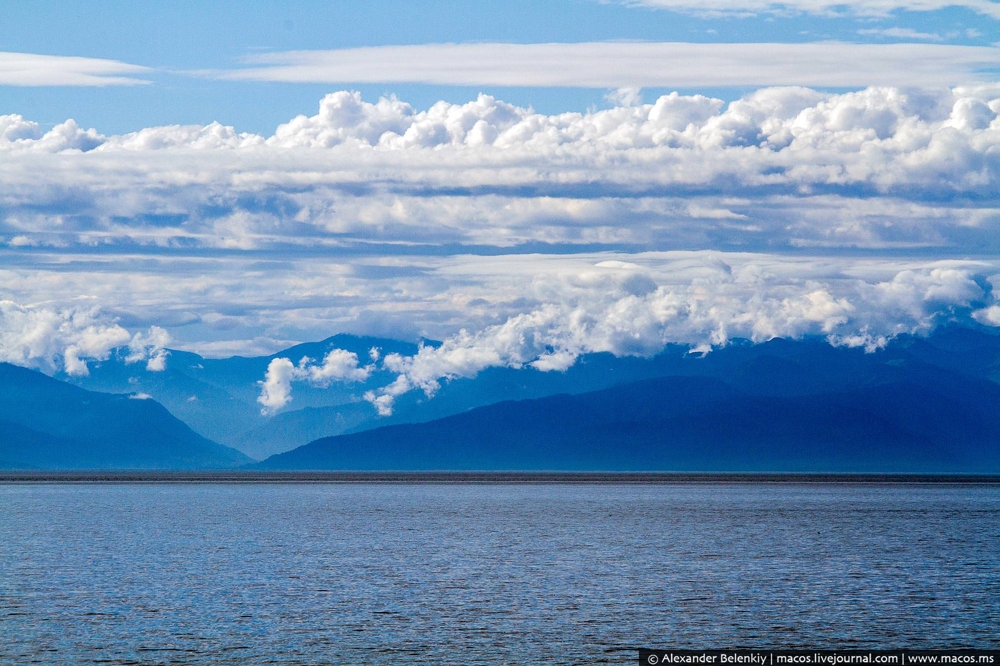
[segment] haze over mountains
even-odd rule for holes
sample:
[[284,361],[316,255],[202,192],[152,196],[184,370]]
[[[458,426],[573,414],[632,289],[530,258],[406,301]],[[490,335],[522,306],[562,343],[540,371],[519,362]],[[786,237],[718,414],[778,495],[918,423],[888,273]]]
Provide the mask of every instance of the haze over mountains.
[[[656,372],[663,376],[625,383],[598,391],[491,405],[424,424],[402,425],[323,439],[258,464],[266,469],[521,469],[731,471],[932,472],[1000,473],[1000,385],[995,384],[1000,338],[964,329],[952,329],[928,339],[904,338],[871,355],[859,349],[834,348],[819,339],[795,342],[776,340],[760,345],[734,345],[700,359],[671,350],[649,361],[632,360],[621,364],[606,358],[591,359],[607,376],[613,367],[621,378]],[[602,372],[580,367],[592,379]]]
[[141,395],[115,395],[88,391],[48,377],[36,371],[0,362],[0,467],[24,469],[164,469],[229,468],[249,463],[249,458],[240,452],[208,440],[169,413],[162,405]]
[[370,348],[377,348],[386,353],[416,353],[416,344],[380,338],[337,335],[320,342],[300,344],[272,355],[250,358],[238,356],[222,359],[210,359],[188,352],[171,350],[165,369],[159,372],[147,370],[143,364],[127,363],[125,354],[115,355],[108,361],[92,364],[87,376],[56,375],[60,379],[90,390],[117,393],[140,392],[149,395],[198,432],[211,439],[240,450],[253,457],[261,458],[299,446],[319,437],[335,434],[376,419],[377,415],[370,405],[360,401],[364,386],[392,382],[393,375],[386,371],[375,371],[365,385],[333,383],[325,387],[315,387],[305,383],[297,387],[291,409],[269,417],[261,414],[261,405],[257,402],[268,365],[275,358],[287,357],[297,362],[304,357],[320,359],[331,349],[345,349],[367,359]]
[[[0,463],[3,467],[156,468],[234,467],[265,458],[256,469],[429,470],[462,469],[911,472],[1000,472],[1000,337],[985,330],[946,327],[928,338],[902,336],[876,352],[830,346],[824,339],[776,340],[756,345],[739,341],[703,356],[674,345],[652,358],[589,354],[563,373],[501,367],[445,382],[433,398],[414,391],[399,398],[393,416],[379,416],[363,392],[392,381],[393,374],[378,364],[365,380],[319,386],[296,384],[291,404],[273,416],[261,415],[259,383],[273,358],[321,358],[332,349],[345,349],[367,359],[369,349],[413,355],[417,346],[400,341],[341,335],[260,358],[205,359],[186,352],[171,351],[165,371],[154,372],[118,357],[91,366],[89,376],[70,378],[78,387],[15,366],[0,365]],[[208,438],[240,449],[247,457]]]
[[906,378],[838,392],[789,397],[746,394],[717,379],[705,377],[666,377],[636,382],[580,395],[565,395],[493,405],[427,423],[390,426],[356,434],[325,438],[261,462],[258,469],[440,470],[649,470],[750,472],[755,471],[949,473],[1000,472],[1000,387],[979,380],[941,389]]

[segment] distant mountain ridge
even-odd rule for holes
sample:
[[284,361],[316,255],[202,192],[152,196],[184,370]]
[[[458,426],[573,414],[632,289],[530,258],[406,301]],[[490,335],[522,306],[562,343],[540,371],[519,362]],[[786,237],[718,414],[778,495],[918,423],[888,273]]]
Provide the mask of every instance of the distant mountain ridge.
[[0,362],[0,467],[30,469],[177,469],[230,468],[250,463],[250,459],[239,451],[213,442],[197,434],[154,400],[88,391],[54,379],[39,372]]
[[389,384],[396,376],[382,368],[375,370],[366,382],[334,383],[324,388],[296,381],[291,403],[275,415],[262,417],[257,399],[268,362],[281,356],[297,363],[304,355],[318,361],[332,348],[355,352],[363,365],[371,348],[408,355],[417,352],[417,344],[395,340],[341,334],[257,358],[206,359],[188,352],[172,351],[164,372],[150,372],[140,364],[127,364],[124,356],[92,364],[89,377],[60,377],[85,388],[118,393],[142,392],[149,394],[200,433],[259,459],[329,436],[358,433],[390,425],[429,422],[499,402],[540,398],[560,394],[580,394],[656,377],[689,376],[717,378],[748,396],[790,397],[850,392],[864,386],[885,382],[894,371],[923,372],[936,368],[958,376],[995,382],[1000,380],[1000,335],[990,328],[942,327],[929,337],[901,336],[889,342],[888,347],[870,354],[859,348],[833,347],[824,338],[778,339],[756,344],[740,339],[704,355],[692,354],[685,345],[670,345],[653,358],[618,357],[605,353],[585,354],[566,372],[543,372],[530,368],[488,368],[473,378],[446,379],[433,399],[416,390],[399,397],[391,417],[382,417],[361,397],[365,391]]
[[[258,463],[255,468],[275,470],[483,470],[809,472],[1000,473],[1000,386],[983,380],[968,380],[955,375],[939,378],[904,373],[877,383],[840,392],[797,396],[751,396],[718,379],[703,377],[665,377],[640,381],[581,395],[564,395],[491,405],[427,423],[389,426],[354,434],[321,439]],[[943,379],[943,387],[934,388],[933,379]]]
[[[200,434],[259,458],[306,443],[317,436],[317,428],[338,428],[337,412],[342,411],[348,416],[341,419],[342,430],[377,417],[374,408],[360,401],[359,386],[334,382],[329,387],[315,387],[304,382],[295,384],[293,400],[288,411],[274,416],[262,417],[257,397],[269,363],[276,358],[288,358],[297,364],[304,356],[319,362],[332,349],[338,348],[356,353],[362,365],[369,362],[368,351],[375,347],[382,354],[392,353],[415,354],[417,344],[381,338],[339,334],[318,342],[300,344],[267,356],[211,359],[190,352],[171,350],[164,371],[147,371],[142,364],[125,362],[125,354],[102,362],[90,363],[90,374],[81,378],[58,374],[58,378],[87,389],[111,393],[143,392],[150,395]],[[281,417],[297,410],[326,408],[329,418],[321,416],[316,423],[296,417],[286,419]],[[370,386],[390,382],[395,377],[386,371],[376,371],[369,380]],[[357,419],[358,407],[364,407],[365,419]],[[323,435],[342,431],[334,429],[323,431]]]

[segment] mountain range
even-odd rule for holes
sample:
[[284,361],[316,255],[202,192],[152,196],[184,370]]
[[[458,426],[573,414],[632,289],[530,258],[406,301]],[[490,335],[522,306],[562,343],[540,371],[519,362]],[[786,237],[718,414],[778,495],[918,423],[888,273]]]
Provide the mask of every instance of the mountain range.
[[256,468],[290,470],[334,469],[351,470],[503,470],[803,472],[1000,473],[1000,386],[981,380],[958,381],[946,376],[940,384],[920,380],[903,371],[901,377],[837,392],[786,397],[747,394],[718,379],[703,377],[664,377],[636,382],[594,392],[501,403],[425,423],[389,426],[354,434],[325,438],[259,463]]
[[239,451],[213,442],[198,434],[158,403],[141,395],[119,395],[88,391],[54,379],[39,372],[0,362],[0,467],[23,469],[180,469],[231,468],[247,464],[251,460]]
[[319,342],[300,344],[268,356],[254,357],[205,358],[191,352],[170,350],[165,369],[158,371],[147,370],[143,363],[129,363],[127,349],[103,362],[91,362],[88,375],[74,377],[61,372],[57,378],[89,390],[113,393],[141,393],[150,396],[202,435],[259,459],[290,449],[322,436],[339,433],[368,421],[375,422],[377,415],[368,403],[362,402],[361,395],[368,388],[390,382],[395,377],[386,371],[375,371],[366,383],[358,385],[334,383],[326,387],[315,387],[306,383],[296,384],[293,402],[289,409],[274,416],[263,416],[257,398],[269,363],[276,358],[290,358],[297,364],[304,356],[319,361],[332,349],[343,349],[356,353],[363,362],[368,360],[369,349],[379,349],[382,354],[393,353],[412,354],[417,352],[417,344],[379,338],[338,335]]
[[[651,358],[587,354],[565,373],[494,367],[474,377],[447,380],[432,399],[416,391],[399,398],[393,416],[381,417],[362,397],[364,391],[389,383],[395,375],[379,367],[365,381],[324,387],[295,383],[292,403],[274,416],[262,415],[256,400],[268,365],[274,358],[321,359],[331,349],[348,349],[367,362],[368,352],[414,354],[416,344],[394,340],[341,335],[256,358],[207,359],[189,352],[171,351],[165,371],[157,372],[127,362],[125,353],[92,365],[89,376],[52,378],[6,364],[0,374],[0,466],[27,465],[26,449],[40,452],[29,466],[177,467],[187,465],[218,467],[245,465],[261,469],[440,470],[444,469],[599,470],[997,472],[1000,435],[1000,337],[988,329],[945,327],[928,337],[901,336],[877,351],[831,346],[825,339],[738,341],[704,355],[673,345]],[[143,437],[133,415],[143,408],[143,423],[158,423],[156,446],[177,449],[170,457],[137,456],[135,443]],[[118,440],[132,442],[129,457],[99,451],[95,444],[112,431]],[[31,373],[35,387],[28,400],[9,378]],[[104,422],[87,419],[78,404],[85,401],[107,415]]]

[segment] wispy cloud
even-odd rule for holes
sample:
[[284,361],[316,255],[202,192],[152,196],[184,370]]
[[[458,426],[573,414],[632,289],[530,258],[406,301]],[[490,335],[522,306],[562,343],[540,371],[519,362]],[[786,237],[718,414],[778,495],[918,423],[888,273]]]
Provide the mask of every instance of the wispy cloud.
[[602,88],[796,85],[830,87],[862,87],[870,85],[939,86],[995,78],[980,71],[998,67],[1000,48],[926,44],[774,43],[677,43],[598,42],[529,44],[485,43],[369,47],[337,50],[276,52],[254,56],[247,61],[250,67],[218,73],[222,79],[311,83],[416,83],[468,86],[555,86]]
[[96,87],[116,85],[138,85],[151,83],[135,76],[151,72],[150,68],[114,60],[67,56],[59,56],[24,53],[0,52],[0,85],[32,87],[47,86],[59,86]]
[[943,41],[942,37],[935,33],[920,32],[909,28],[893,27],[884,29],[864,29],[858,30],[858,35],[880,37],[896,39],[904,39],[936,41]]
[[698,15],[755,15],[766,14],[773,15],[804,14],[826,15],[886,16],[897,11],[930,12],[953,7],[964,8],[984,16],[1000,19],[1000,3],[989,0],[784,0],[777,2],[770,0],[708,0],[704,1],[684,0],[621,0],[621,4],[669,10]]

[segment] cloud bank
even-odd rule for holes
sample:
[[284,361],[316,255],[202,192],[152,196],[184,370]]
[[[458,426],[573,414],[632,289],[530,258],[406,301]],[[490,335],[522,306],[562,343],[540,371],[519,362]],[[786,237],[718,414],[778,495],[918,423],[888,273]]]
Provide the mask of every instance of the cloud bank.
[[[369,389],[364,396],[384,415],[391,414],[395,398],[414,389],[433,397],[442,381],[472,377],[490,367],[531,368],[543,371],[565,371],[584,353],[609,352],[619,356],[653,356],[670,343],[686,344],[697,352],[707,352],[738,337],[760,342],[777,337],[825,336],[832,344],[863,347],[870,351],[885,345],[889,338],[904,333],[925,334],[944,321],[989,321],[996,309],[984,305],[992,300],[992,285],[983,276],[997,272],[995,265],[943,261],[902,270],[856,266],[850,275],[823,275],[812,262],[767,261],[764,257],[717,254],[672,257],[670,262],[643,260],[654,268],[614,259],[601,261],[587,269],[534,278],[531,288],[517,290],[535,295],[534,307],[477,330],[462,329],[438,346],[423,346],[415,356],[386,355],[380,367],[398,375],[390,384]],[[290,401],[292,381],[310,381],[301,362],[297,369],[289,359],[276,359],[269,370],[260,402],[273,411]]]
[[903,271],[885,283],[854,283],[847,294],[833,292],[819,283],[805,283],[792,287],[763,289],[753,275],[692,285],[684,289],[661,288],[643,280],[621,281],[626,295],[605,292],[605,298],[590,302],[550,304],[474,333],[463,330],[437,347],[423,346],[415,356],[388,355],[383,366],[399,375],[393,383],[365,394],[382,416],[391,414],[394,398],[417,388],[430,397],[439,389],[441,380],[472,377],[488,367],[533,368],[544,371],[565,370],[583,353],[610,352],[616,355],[653,356],[669,343],[682,343],[701,353],[725,344],[734,336],[761,342],[777,337],[798,338],[808,334],[825,335],[832,344],[864,347],[870,351],[885,345],[889,338],[904,332],[924,333],[958,309],[968,309],[985,294],[968,273],[951,267],[919,272]]
[[526,44],[496,43],[436,44],[368,47],[321,51],[294,51],[260,54],[247,60],[251,67],[219,73],[219,79],[332,84],[355,83],[414,83],[463,86],[515,86],[612,88],[627,87],[775,86],[788,85],[831,87],[900,86],[944,86],[996,77],[980,73],[984,70],[995,71],[1000,49],[993,47],[917,44],[855,44],[835,42],[799,43],[763,43],[595,42]]
[[[7,359],[79,371],[73,359],[98,358],[131,340],[128,331],[162,327],[184,348],[199,350],[279,349],[267,341],[316,340],[338,331],[445,340],[411,357],[277,359],[262,379],[260,407],[272,412],[290,403],[295,382],[355,381],[384,412],[403,391],[433,392],[439,383],[496,366],[562,370],[586,352],[650,355],[672,341],[703,350],[736,337],[824,335],[837,344],[877,346],[890,336],[954,320],[992,325],[998,318],[992,287],[1000,272],[1000,86],[984,84],[926,90],[874,87],[838,95],[801,87],[763,88],[731,103],[703,95],[668,94],[646,103],[627,90],[610,109],[547,115],[484,95],[463,104],[440,102],[420,111],[392,96],[371,102],[348,90],[324,96],[317,113],[295,117],[265,137],[221,125],[155,127],[113,137],[68,121],[49,131],[18,115],[0,117],[0,296],[16,303],[45,303],[59,322],[85,297],[114,315],[97,329],[105,343],[76,342],[73,331],[34,352],[22,342],[27,324],[6,325],[19,333],[2,344]],[[396,374],[391,385],[375,386],[373,367]]]
[[242,250],[371,242],[511,246],[527,243],[615,243],[657,248],[937,247],[976,252],[996,246],[997,194],[1000,177],[1000,87],[988,85],[933,91],[875,88],[835,95],[798,87],[766,88],[731,103],[699,95],[664,95],[653,102],[584,113],[544,115],[483,95],[466,104],[439,103],[422,112],[393,97],[367,103],[357,93],[337,92],[322,99],[318,115],[293,118],[266,138],[219,125],[151,128],[127,135],[106,136],[68,121],[46,132],[18,115],[0,116],[0,182],[5,205],[0,220],[0,242],[10,247],[62,247],[124,244],[166,248],[195,247]]

